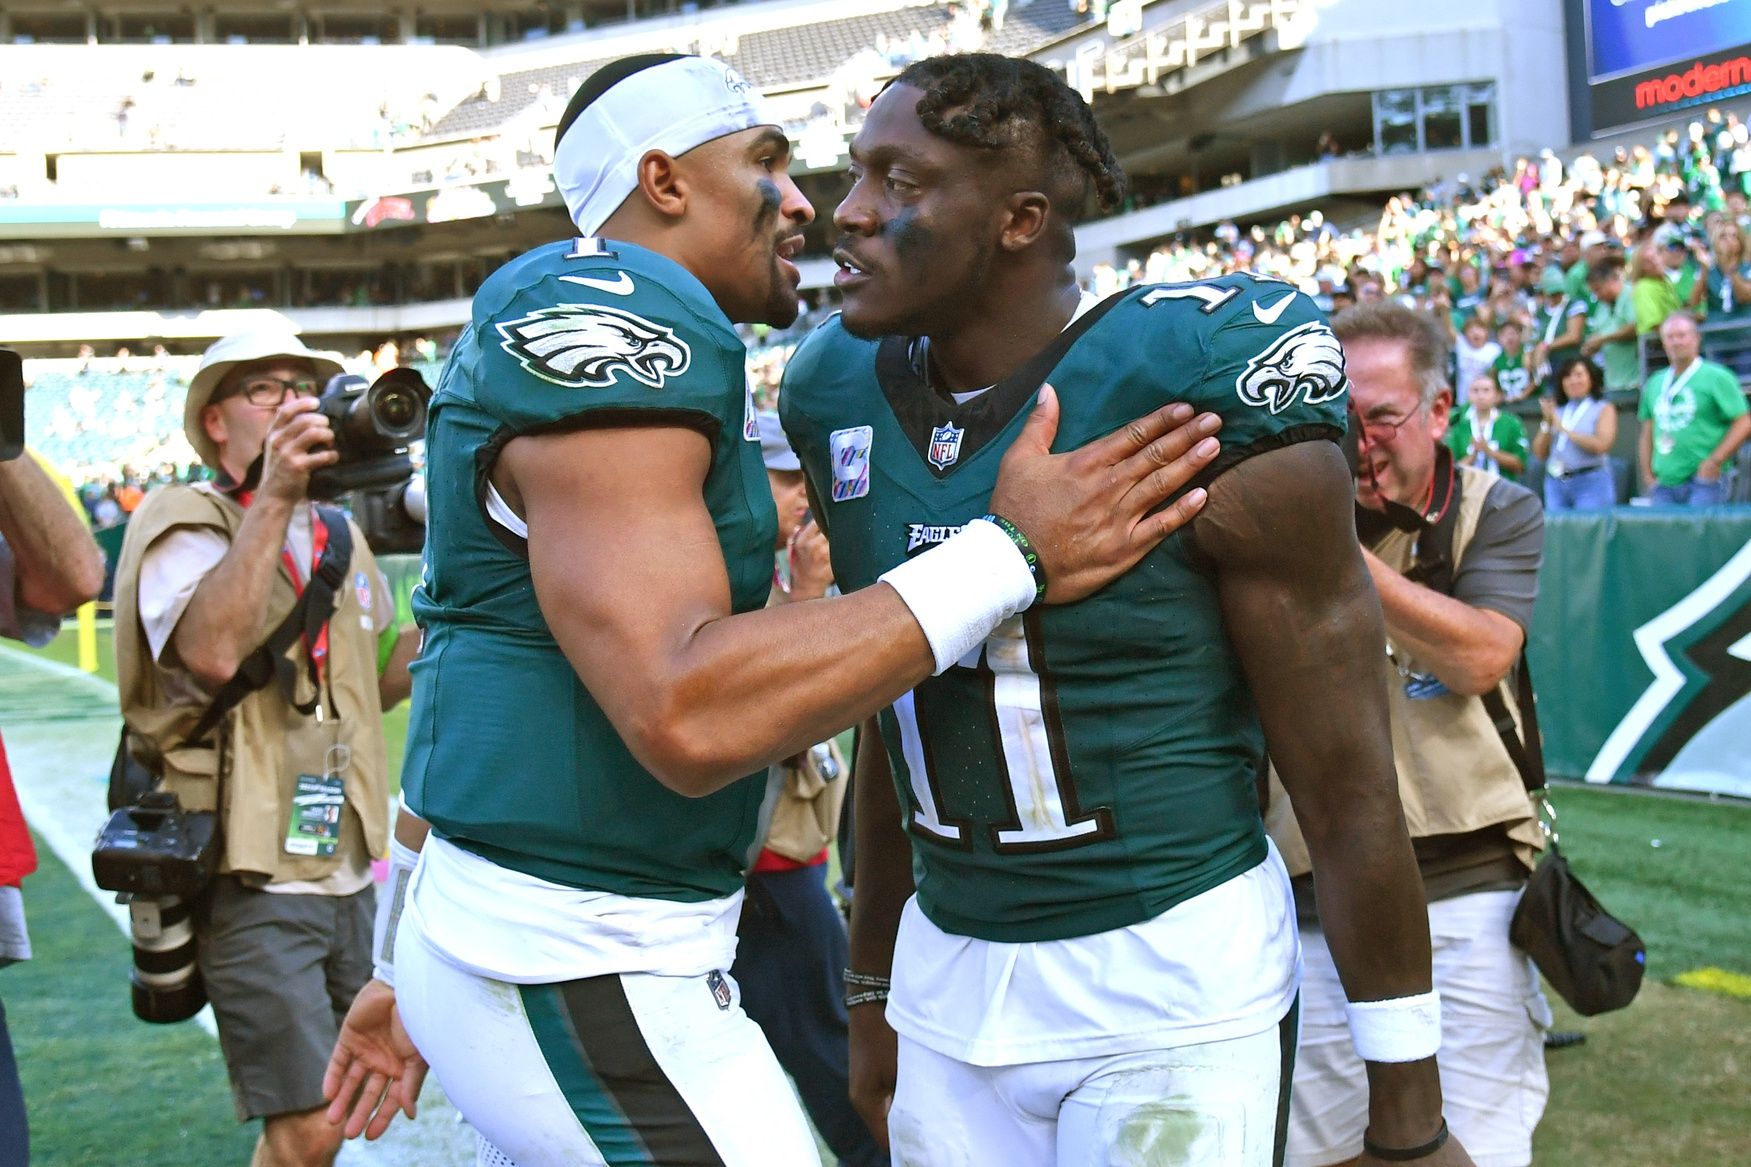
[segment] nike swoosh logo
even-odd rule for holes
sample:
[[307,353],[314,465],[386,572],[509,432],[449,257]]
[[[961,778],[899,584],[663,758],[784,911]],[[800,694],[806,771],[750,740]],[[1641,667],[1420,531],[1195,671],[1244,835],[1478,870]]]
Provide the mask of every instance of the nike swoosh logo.
[[1285,310],[1288,305],[1295,297],[1296,293],[1291,292],[1286,294],[1274,305],[1267,307],[1255,301],[1251,305],[1253,313],[1258,321],[1267,325],[1274,325]]
[[564,275],[557,277],[562,281],[574,283],[607,293],[620,296],[630,295],[635,290],[633,282],[627,272],[622,271],[617,273],[616,281],[589,277]]

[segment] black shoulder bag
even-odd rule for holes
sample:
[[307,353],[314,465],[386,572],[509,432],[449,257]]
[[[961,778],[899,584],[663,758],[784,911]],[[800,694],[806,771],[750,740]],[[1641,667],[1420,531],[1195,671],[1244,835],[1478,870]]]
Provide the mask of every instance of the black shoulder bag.
[[[1530,956],[1545,979],[1577,1013],[1588,1017],[1626,1007],[1638,993],[1645,969],[1645,948],[1635,931],[1605,910],[1572,870],[1559,848],[1555,809],[1550,804],[1530,668],[1523,650],[1515,674],[1515,692],[1523,738],[1498,685],[1481,699],[1537,811],[1546,842],[1544,855],[1527,883],[1510,924],[1509,939]],[[1439,519],[1419,535],[1413,580],[1450,595],[1454,568],[1451,557],[1453,528],[1457,513],[1458,478],[1456,474],[1453,495]]]
[[[216,811],[185,812],[172,792],[155,790],[160,777],[148,759],[144,765],[130,749],[130,731],[124,722],[111,774],[108,797],[112,816],[100,832],[92,853],[96,884],[108,890],[146,894],[175,894],[188,898],[197,893],[218,867]],[[344,514],[337,509],[317,507],[329,538],[310,580],[288,615],[242,663],[232,678],[221,687],[185,742],[201,742],[216,730],[227,713],[250,694],[277,680],[289,703],[306,715],[316,708],[318,676],[314,660],[306,661],[313,692],[310,702],[298,703],[294,698],[297,668],[285,653],[299,636],[307,636],[312,644],[335,611],[351,557],[353,536]],[[223,738],[216,744],[221,756],[217,772],[223,781],[225,743]]]

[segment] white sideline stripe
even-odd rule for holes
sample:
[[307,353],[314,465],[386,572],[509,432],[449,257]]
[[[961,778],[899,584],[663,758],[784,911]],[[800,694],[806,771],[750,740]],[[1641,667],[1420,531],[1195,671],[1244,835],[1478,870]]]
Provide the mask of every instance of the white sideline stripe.
[[[90,865],[91,844],[107,815],[104,804],[108,772],[120,726],[115,686],[78,669],[0,643],[0,677],[35,670],[56,685],[83,688],[79,699],[95,698],[102,702],[86,716],[61,717],[53,721],[20,720],[13,712],[0,712],[0,726],[15,784],[27,822],[126,936],[129,928],[127,911],[114,902],[114,894],[96,888]],[[344,1167],[462,1167],[475,1163],[475,1139],[433,1080],[428,1080],[415,1123],[400,1116],[380,1141],[348,1140],[336,1162]],[[195,1018],[208,1035],[217,1035],[210,1005]],[[115,991],[125,992],[125,967],[118,962],[126,950],[118,947]],[[29,890],[26,884],[26,909],[29,913]]]

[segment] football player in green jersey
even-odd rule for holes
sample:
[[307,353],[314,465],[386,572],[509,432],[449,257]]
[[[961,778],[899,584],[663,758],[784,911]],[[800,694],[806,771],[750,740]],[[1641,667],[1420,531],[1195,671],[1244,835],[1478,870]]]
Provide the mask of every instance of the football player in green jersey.
[[[1383,622],[1355,537],[1352,478],[1341,451],[1346,389],[1339,346],[1312,302],[1288,284],[1242,275],[1189,284],[1135,287],[1098,303],[1078,292],[1072,230],[1090,193],[1111,208],[1124,182],[1088,106],[1054,74],[1035,63],[975,53],[910,65],[876,100],[852,145],[851,190],[835,212],[843,312],[805,340],[787,370],[779,408],[808,475],[842,588],[869,586],[1002,505],[993,488],[1043,376],[1063,386],[1060,437],[1070,444],[1116,430],[1142,403],[1186,399],[1224,416],[1223,452],[1209,472],[1207,508],[1129,572],[1078,604],[1023,612],[887,709],[864,733],[855,789],[858,842],[850,970],[854,1101],[904,1165],[1151,1162],[1256,1167],[1281,1162],[1299,956],[1284,864],[1262,834],[1256,786],[1266,749],[1294,792],[1319,873],[1318,897],[1349,996],[1350,1026],[1373,1083],[1366,1163],[1407,1157],[1446,1167],[1471,1161],[1446,1131],[1434,1055],[1440,1037],[1426,917],[1394,781],[1385,697],[1377,674]],[[854,447],[870,469],[849,485],[838,467]]]
[[[858,595],[766,609],[775,521],[734,320],[790,324],[797,312],[795,255],[813,212],[788,176],[786,135],[744,79],[715,60],[658,54],[615,62],[585,81],[562,120],[554,169],[581,238],[539,248],[505,265],[483,285],[430,405],[426,566],[414,607],[424,629],[403,785],[408,808],[431,824],[393,934],[395,1006],[378,990],[335,1060],[336,1115],[365,1126],[374,1103],[412,1109],[402,1078],[417,1074],[394,1016],[470,1123],[517,1164],[814,1164],[817,1152],[788,1084],[728,978],[744,873],[765,793],[764,768],[883,708],[1022,609],[1083,598],[1132,565],[1195,512],[1203,495],[1178,492],[1214,455],[1217,418],[1159,404],[1123,431],[1054,456],[1055,406],[1035,409],[993,492],[1011,527],[981,522]],[[868,466],[850,449],[837,471],[853,485]]]

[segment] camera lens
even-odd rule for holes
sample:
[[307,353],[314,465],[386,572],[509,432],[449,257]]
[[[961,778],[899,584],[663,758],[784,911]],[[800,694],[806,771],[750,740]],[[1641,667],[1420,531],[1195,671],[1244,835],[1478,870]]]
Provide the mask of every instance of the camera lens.
[[383,393],[378,399],[376,405],[379,420],[385,428],[398,431],[410,424],[417,416],[419,404],[413,394],[403,389],[391,389]]
[[129,904],[135,966],[130,975],[133,1010],[142,1021],[171,1024],[191,1017],[205,1005],[207,999],[196,963],[196,943],[192,920],[192,905],[172,895],[155,898],[136,898]]

